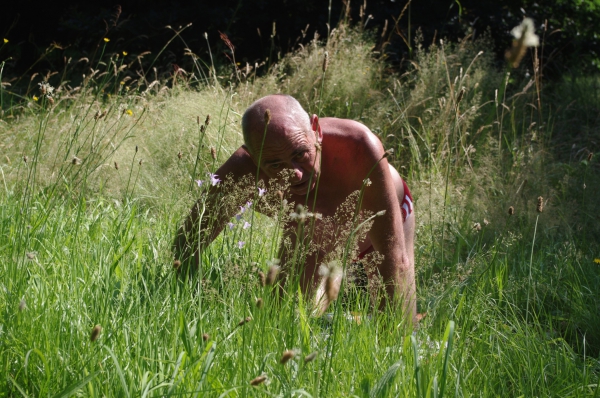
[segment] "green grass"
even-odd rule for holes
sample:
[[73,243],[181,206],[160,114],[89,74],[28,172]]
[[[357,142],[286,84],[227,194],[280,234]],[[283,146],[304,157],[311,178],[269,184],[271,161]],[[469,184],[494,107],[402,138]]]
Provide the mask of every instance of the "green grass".
[[[600,350],[600,274],[598,236],[598,160],[582,152],[567,159],[552,154],[552,134],[564,134],[559,107],[571,101],[564,93],[539,112],[531,112],[535,89],[522,93],[528,82],[510,81],[504,103],[493,100],[504,79],[486,54],[477,55],[482,42],[468,42],[418,51],[414,70],[400,77],[389,73],[383,60],[372,58],[370,40],[355,32],[343,30],[324,47],[317,42],[285,58],[264,77],[251,76],[227,88],[211,85],[132,84],[129,92],[119,87],[120,76],[92,78],[76,90],[60,85],[53,107],[44,99],[9,102],[1,122],[0,279],[0,396],[428,396],[599,396]],[[266,271],[280,240],[276,220],[246,213],[252,228],[227,230],[202,254],[203,267],[197,278],[182,282],[174,272],[171,244],[188,207],[204,193],[193,181],[212,171],[241,143],[239,120],[246,106],[263,94],[280,91],[295,94],[309,111],[361,120],[380,136],[386,147],[397,149],[392,161],[408,181],[416,201],[417,220],[416,255],[419,312],[428,314],[414,333],[404,328],[400,310],[372,311],[364,297],[343,308],[336,304],[332,322],[312,315],[311,303],[290,283],[281,299],[259,283],[258,270]],[[324,49],[332,60],[325,75],[320,70]],[[537,196],[547,199],[543,213],[536,213]],[[279,361],[287,349],[296,355],[284,365]],[[90,337],[95,324],[103,328],[95,342]],[[266,375],[266,382],[252,387],[251,380]],[[200,131],[207,114],[212,116],[206,131]],[[304,357],[316,351],[315,360],[305,363]],[[507,215],[508,206],[515,206],[515,215]],[[456,104],[461,87],[465,96]]]

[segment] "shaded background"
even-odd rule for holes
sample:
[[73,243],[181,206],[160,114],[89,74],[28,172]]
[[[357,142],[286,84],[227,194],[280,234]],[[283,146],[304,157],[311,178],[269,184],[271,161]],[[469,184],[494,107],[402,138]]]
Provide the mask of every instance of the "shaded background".
[[[8,59],[4,73],[5,79],[29,72],[61,71],[67,58],[94,57],[104,45],[103,37],[110,38],[105,51],[133,54],[149,51],[157,55],[173,35],[173,31],[164,27],[169,25],[174,29],[192,23],[182,34],[184,41],[176,39],[168,46],[158,61],[158,66],[167,69],[175,63],[185,68],[191,60],[183,54],[186,46],[206,63],[210,62],[205,31],[217,64],[228,62],[223,55],[225,48],[219,37],[219,31],[227,34],[235,47],[236,61],[251,63],[265,61],[271,53],[273,59],[311,40],[317,31],[322,37],[327,34],[328,20],[334,28],[344,16],[346,2],[332,0],[329,14],[329,0],[292,0],[150,1],[132,0],[93,2],[62,1],[46,2],[23,0],[13,3],[0,14],[0,35],[10,41],[0,49],[0,61]],[[452,41],[470,34],[477,36],[489,30],[495,44],[493,49],[500,64],[510,39],[510,29],[527,16],[533,18],[544,41],[543,59],[547,79],[574,68],[597,72],[599,66],[597,25],[600,21],[600,0],[536,0],[483,1],[471,0],[414,0],[401,14],[407,3],[402,0],[376,0],[365,1],[349,0],[350,18],[354,26],[364,26],[380,37],[387,20],[386,38],[390,40],[386,48],[391,64],[400,67],[411,57],[409,45],[414,46],[414,37],[418,30],[422,33],[425,46],[444,37]],[[361,18],[360,10],[367,5]]]

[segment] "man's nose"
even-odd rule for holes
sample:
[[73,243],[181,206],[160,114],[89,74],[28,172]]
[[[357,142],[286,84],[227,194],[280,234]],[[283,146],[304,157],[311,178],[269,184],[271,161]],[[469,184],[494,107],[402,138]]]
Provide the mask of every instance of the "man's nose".
[[294,176],[293,174],[294,179],[298,181],[302,180],[302,179],[304,172],[303,168],[299,165],[297,164],[293,164],[293,168]]

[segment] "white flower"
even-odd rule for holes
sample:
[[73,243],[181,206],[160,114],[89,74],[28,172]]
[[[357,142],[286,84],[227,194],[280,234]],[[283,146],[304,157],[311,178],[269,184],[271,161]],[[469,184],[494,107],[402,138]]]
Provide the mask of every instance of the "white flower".
[[529,18],[525,18],[522,23],[511,30],[511,33],[516,40],[519,40],[523,39],[523,44],[527,47],[535,47],[539,46],[539,37],[534,33],[535,29],[533,20]]
[[259,193],[259,197],[261,197],[265,194],[266,190],[267,189],[263,189],[259,187],[258,189]]

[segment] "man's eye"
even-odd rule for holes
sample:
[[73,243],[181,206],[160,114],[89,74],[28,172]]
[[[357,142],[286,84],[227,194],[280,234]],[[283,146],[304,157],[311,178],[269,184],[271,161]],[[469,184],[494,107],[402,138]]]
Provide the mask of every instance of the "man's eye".
[[303,151],[305,152],[298,153],[296,156],[297,159],[304,159],[308,157],[307,154],[309,152]]
[[281,165],[282,164],[276,163],[275,164],[271,164],[269,167],[272,169],[279,169]]

